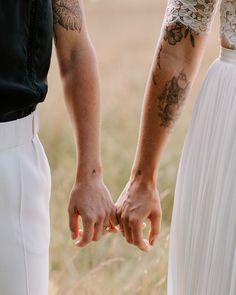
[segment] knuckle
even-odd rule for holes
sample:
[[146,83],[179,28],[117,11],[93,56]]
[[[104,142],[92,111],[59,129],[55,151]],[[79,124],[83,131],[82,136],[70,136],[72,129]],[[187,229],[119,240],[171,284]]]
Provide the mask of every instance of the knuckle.
[[[100,221],[98,222],[99,221],[95,222],[94,227],[97,232],[101,226],[101,222]],[[96,233],[95,232],[95,234],[96,234]]]
[[139,221],[140,220],[136,217],[131,217],[129,220],[129,224],[133,227],[138,225]]
[[116,211],[117,208],[116,207],[112,202],[109,208],[111,212],[112,211]]
[[112,205],[113,206],[110,206],[109,211],[110,213],[114,213],[118,210],[117,209],[116,207]]
[[94,217],[93,216],[88,214],[88,216],[87,214],[84,218],[84,220],[86,224],[90,224],[94,222]]
[[127,220],[127,216],[124,214],[122,214],[121,217],[121,221],[124,222]]
[[108,209],[109,210],[105,210],[104,214],[103,219],[107,217],[110,217],[113,213],[113,211]]
[[121,215],[119,211],[117,210],[115,213],[116,217],[119,218],[120,218]]
[[105,217],[106,215],[103,213],[99,213],[97,217],[97,220],[102,221]]
[[116,215],[120,217],[121,217],[122,213],[122,209],[121,208],[117,208],[116,211]]

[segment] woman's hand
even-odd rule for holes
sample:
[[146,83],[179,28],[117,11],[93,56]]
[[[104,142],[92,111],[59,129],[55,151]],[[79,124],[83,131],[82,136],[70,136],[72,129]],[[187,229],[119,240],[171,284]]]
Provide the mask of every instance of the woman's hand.
[[[77,239],[81,235],[81,240],[75,243],[78,247],[83,247],[87,245],[93,241],[98,241],[107,231],[111,232],[115,232],[117,231],[115,227],[117,223],[116,218],[116,210],[109,192],[102,180],[101,177],[93,176],[92,178],[79,181],[75,183],[70,194],[70,198],[68,210],[69,216],[69,224],[73,239]],[[79,216],[82,218],[83,230],[79,230]]]
[[[128,243],[135,245],[143,251],[148,251],[155,242],[160,232],[161,228],[161,223],[162,213],[159,194],[155,184],[153,183],[143,182],[139,180],[130,180],[122,193],[116,203],[117,213],[117,217],[120,227],[122,233],[126,239]],[[150,219],[151,226],[149,234],[148,240],[145,239],[143,235],[144,226],[143,225],[146,218]]]

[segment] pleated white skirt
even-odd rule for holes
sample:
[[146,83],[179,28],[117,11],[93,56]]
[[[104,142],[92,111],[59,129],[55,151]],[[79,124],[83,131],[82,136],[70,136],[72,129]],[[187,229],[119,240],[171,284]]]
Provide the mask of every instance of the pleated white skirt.
[[221,48],[220,56],[211,64],[204,80],[195,104],[185,139],[178,169],[170,234],[169,249],[168,282],[168,295],[236,295],[236,289],[236,51],[228,49]]
[[39,126],[39,114],[37,108],[33,113],[21,119],[0,123],[0,295],[44,295],[48,294],[48,264],[50,233],[49,210],[49,204],[51,188],[51,176],[49,163],[43,147],[38,136]]

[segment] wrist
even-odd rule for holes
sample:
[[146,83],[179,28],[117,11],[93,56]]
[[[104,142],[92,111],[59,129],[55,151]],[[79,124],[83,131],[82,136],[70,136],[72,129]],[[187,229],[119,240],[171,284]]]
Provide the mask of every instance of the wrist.
[[101,179],[103,178],[102,167],[101,163],[97,162],[99,163],[91,163],[93,164],[85,163],[86,164],[79,163],[79,165],[77,167],[76,177],[75,181],[78,182],[89,181],[95,179]]
[[133,182],[139,183],[142,185],[150,187],[156,186],[157,178],[155,170],[149,169],[145,169],[140,167],[138,168],[132,168],[131,174],[130,177],[130,181]]

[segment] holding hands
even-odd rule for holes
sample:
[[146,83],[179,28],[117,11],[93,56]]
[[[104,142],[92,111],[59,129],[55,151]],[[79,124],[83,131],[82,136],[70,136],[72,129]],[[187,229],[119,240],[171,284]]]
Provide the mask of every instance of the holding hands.
[[[75,244],[82,248],[91,242],[100,240],[105,233],[110,232],[115,233],[120,231],[128,243],[133,244],[143,251],[149,251],[154,244],[161,230],[161,220],[162,214],[159,194],[157,189],[155,183],[144,182],[140,179],[130,179],[114,206],[112,199],[108,190],[103,182],[102,178],[91,174],[91,177],[76,183],[73,187],[70,196],[70,200],[68,209],[69,217],[69,224],[73,239],[82,238]],[[150,229],[148,239],[144,238],[145,221],[147,218],[150,222]],[[81,217],[83,225],[83,230],[79,230],[79,216]],[[119,224],[119,230],[117,227]]]

